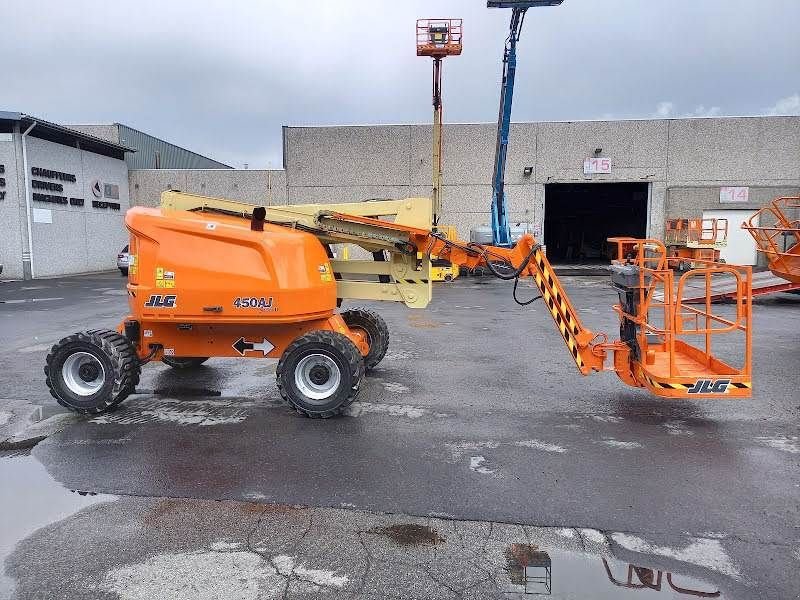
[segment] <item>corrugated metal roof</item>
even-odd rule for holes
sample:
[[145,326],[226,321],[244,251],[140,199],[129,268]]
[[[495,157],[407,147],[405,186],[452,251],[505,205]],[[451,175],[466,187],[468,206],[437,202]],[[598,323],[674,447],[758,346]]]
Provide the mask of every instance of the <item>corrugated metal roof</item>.
[[4,111],[0,111],[0,120],[16,121],[24,123],[36,123],[38,128],[42,128],[66,137],[118,152],[120,151],[134,153],[137,151],[135,148],[120,144],[113,143],[108,141],[46,120],[20,112]]
[[[231,166],[212,159],[160,139],[123,124],[117,123],[120,141],[137,149],[137,154],[125,158],[130,169],[151,169],[155,168],[168,169],[231,169]],[[155,158],[158,152],[158,159]]]

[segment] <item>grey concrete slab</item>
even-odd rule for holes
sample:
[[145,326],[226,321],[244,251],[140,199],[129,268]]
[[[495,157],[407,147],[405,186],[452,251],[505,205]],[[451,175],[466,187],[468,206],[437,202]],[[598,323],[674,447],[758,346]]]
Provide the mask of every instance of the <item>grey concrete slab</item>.
[[[5,590],[20,600],[44,597],[122,599],[159,598],[203,600],[215,598],[258,599],[303,598],[523,598],[525,590],[540,591],[530,572],[526,582],[524,565],[530,564],[534,551],[545,552],[552,569],[549,582],[554,598],[587,598],[607,600],[638,597],[636,590],[619,588],[631,568],[641,580],[663,587],[661,598],[681,598],[667,583],[725,598],[747,598],[753,589],[763,598],[773,597],[774,588],[754,585],[725,552],[732,540],[678,535],[669,540],[643,540],[631,535],[587,529],[542,528],[528,529],[516,525],[368,513],[362,511],[229,501],[80,495],[40,482],[33,490],[53,504],[70,499],[63,516],[27,535],[6,558]],[[31,457],[0,463],[0,470],[12,461],[36,471]],[[21,513],[17,504],[7,507],[5,512]],[[751,543],[749,550],[763,551]]]

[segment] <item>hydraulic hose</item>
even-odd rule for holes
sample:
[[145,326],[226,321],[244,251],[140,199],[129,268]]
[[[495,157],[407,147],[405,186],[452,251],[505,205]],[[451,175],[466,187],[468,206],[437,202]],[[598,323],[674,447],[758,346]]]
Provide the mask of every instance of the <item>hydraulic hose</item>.
[[496,277],[503,280],[508,280],[517,279],[527,267],[535,252],[541,248],[541,244],[536,243],[531,249],[526,257],[514,272],[503,274],[497,270],[484,252],[484,257],[487,267],[492,274]]

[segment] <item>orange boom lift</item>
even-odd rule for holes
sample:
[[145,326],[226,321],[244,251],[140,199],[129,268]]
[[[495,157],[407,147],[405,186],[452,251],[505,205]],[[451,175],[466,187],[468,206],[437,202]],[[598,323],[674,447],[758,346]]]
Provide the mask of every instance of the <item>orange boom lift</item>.
[[[99,413],[112,408],[134,392],[143,363],[158,359],[176,367],[194,367],[210,357],[278,358],[276,373],[280,394],[296,410],[311,417],[328,417],[341,413],[357,396],[365,372],[379,364],[390,342],[387,326],[377,313],[364,309],[338,310],[341,299],[379,299],[399,301],[420,309],[430,301],[431,255],[470,269],[482,265],[498,278],[513,281],[514,300],[523,305],[533,301],[517,299],[519,280],[531,278],[581,375],[612,370],[626,384],[665,398],[742,398],[751,395],[751,313],[750,268],[706,262],[676,278],[664,245],[657,240],[611,239],[617,250],[610,281],[621,299],[614,309],[620,319],[620,336],[615,340],[586,328],[535,238],[526,234],[512,249],[455,242],[430,229],[432,203],[426,198],[352,204],[261,207],[170,191],[163,194],[161,209],[134,207],[125,216],[130,235],[129,312],[116,331],[90,330],[68,336],[52,347],[45,369],[49,388],[60,404],[82,413]],[[703,307],[686,306],[681,300],[683,287],[693,277],[709,283],[717,275],[733,278],[737,287],[733,304],[724,306],[725,314],[714,314],[709,297]],[[330,247],[334,243],[355,243],[372,252],[387,251],[388,261],[334,261]],[[739,334],[742,344],[737,367],[715,356],[712,345],[719,337]]]

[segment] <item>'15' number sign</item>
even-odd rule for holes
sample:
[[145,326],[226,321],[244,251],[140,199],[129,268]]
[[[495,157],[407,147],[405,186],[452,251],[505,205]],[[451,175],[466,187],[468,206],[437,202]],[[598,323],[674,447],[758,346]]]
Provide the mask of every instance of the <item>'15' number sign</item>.
[[601,158],[595,157],[593,158],[586,158],[584,162],[584,175],[597,174],[611,174],[611,160],[608,158]]

